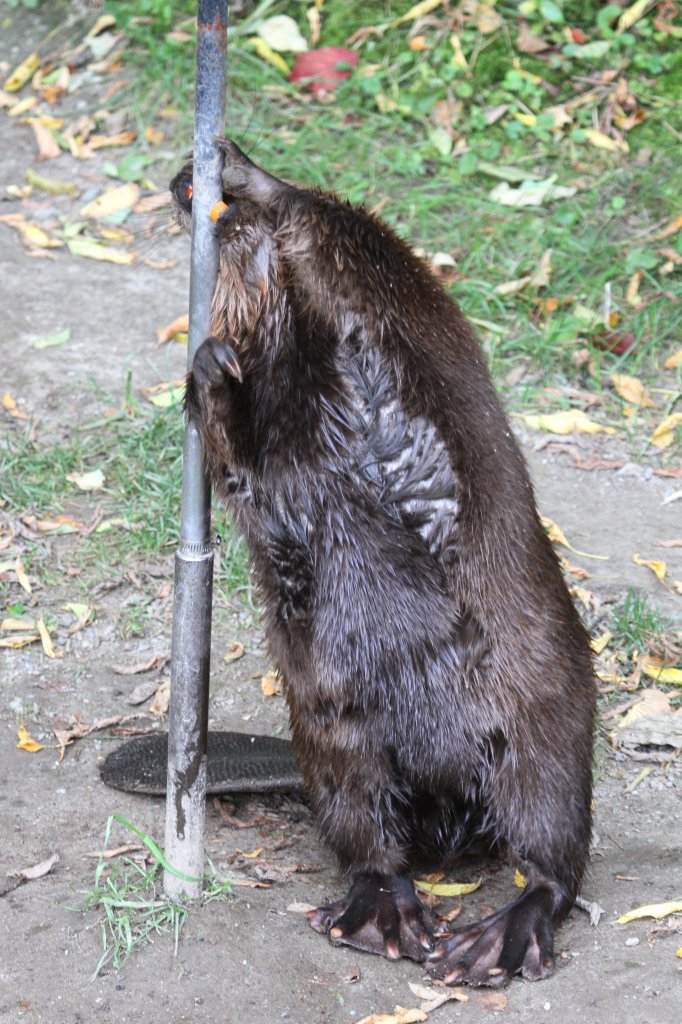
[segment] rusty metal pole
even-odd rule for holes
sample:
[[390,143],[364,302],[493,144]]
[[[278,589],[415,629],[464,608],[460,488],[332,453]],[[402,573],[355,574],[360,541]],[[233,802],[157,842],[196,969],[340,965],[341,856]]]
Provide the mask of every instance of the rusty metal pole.
[[[181,538],[175,561],[175,583],[172,638],[165,851],[167,862],[186,879],[165,870],[163,887],[169,896],[184,895],[194,899],[201,896],[204,854],[207,731],[212,599],[213,551],[210,533],[210,486],[204,470],[199,438],[193,426],[186,424],[183,460]],[[209,213],[221,196],[222,159],[216,141],[224,129],[227,34],[227,0],[198,0],[195,118],[188,363],[190,369],[197,349],[209,332],[210,307],[218,272],[218,247]]]

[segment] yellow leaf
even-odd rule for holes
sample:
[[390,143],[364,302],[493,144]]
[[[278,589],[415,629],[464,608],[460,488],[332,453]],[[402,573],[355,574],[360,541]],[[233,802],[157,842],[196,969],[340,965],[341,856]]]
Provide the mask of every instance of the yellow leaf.
[[537,120],[537,116],[535,114],[529,113],[514,112],[513,116],[517,120],[524,125],[528,127],[532,127],[536,124]]
[[660,582],[665,585],[666,565],[665,561],[656,561],[643,559],[637,554],[633,554],[633,560],[635,564],[649,568],[656,576],[659,581]]
[[605,683],[620,685],[626,681],[625,676],[615,672],[605,672],[598,669],[595,674],[599,680]]
[[590,419],[582,410],[572,409],[549,414],[524,414],[523,418],[530,427],[562,435],[569,434],[575,431],[579,433],[591,434],[602,432],[613,434],[618,433],[614,428],[602,425]]
[[15,745],[19,748],[31,752],[36,752],[43,748],[43,745],[34,740],[28,733],[22,721],[17,731],[19,742]]
[[415,880],[415,887],[421,891],[434,896],[457,896],[470,894],[478,889],[481,885],[481,878],[476,883],[432,883],[425,880]]
[[132,208],[137,202],[141,195],[141,188],[132,181],[124,185],[108,189],[92,201],[82,207],[79,213],[83,216],[96,219],[109,216],[114,213]]
[[3,620],[0,624],[0,630],[5,631],[19,631],[32,630],[36,628],[36,624],[33,620],[12,618],[11,617]]
[[45,654],[52,659],[59,659],[64,657],[64,652],[55,649],[48,631],[43,619],[39,618],[37,621],[36,625],[39,632]]
[[660,449],[664,449],[670,446],[673,442],[675,429],[682,424],[682,413],[673,413],[663,420],[654,431],[650,438],[650,443]]
[[643,275],[642,271],[635,271],[632,275],[628,284],[626,292],[626,300],[632,307],[638,309],[643,306],[643,301],[639,294],[639,288]]
[[682,364],[682,348],[675,353],[671,356],[666,359],[663,366],[667,369],[672,369],[676,368]]
[[620,151],[625,153],[629,152],[629,147],[627,143],[623,141],[613,139],[597,129],[585,129],[585,136],[590,143],[597,148],[612,152],[616,152]]
[[35,96],[28,96],[13,105],[8,112],[8,116],[13,117],[18,117],[34,107],[38,102],[38,98]]
[[5,410],[7,412],[12,416],[19,419],[29,419],[29,415],[19,410],[16,401],[9,392],[5,392],[2,397],[0,403]]
[[74,473],[66,475],[66,479],[75,484],[80,490],[87,491],[93,491],[101,489],[104,485],[105,479],[104,472],[100,469],[96,469],[82,474]]
[[53,238],[37,225],[28,222],[19,226],[22,236],[29,245],[35,246],[48,249],[60,247],[64,244],[62,241]]
[[682,912],[682,901],[671,901],[658,904],[645,905],[628,912],[618,918],[618,923],[623,924],[638,919],[646,917],[651,917],[657,919],[661,919],[670,915]]
[[164,140],[165,136],[164,132],[151,125],[147,125],[144,132],[146,140],[153,145],[160,145]]
[[660,659],[650,657],[642,659],[638,664],[644,674],[658,682],[665,684],[682,686],[682,669],[673,667],[664,667]]
[[527,878],[516,868],[514,875],[514,883],[516,887],[523,888],[527,887]]
[[264,696],[269,697],[276,696],[280,696],[282,692],[281,679],[278,673],[274,670],[270,670],[261,680],[261,690]]
[[260,856],[263,852],[263,848],[257,848],[252,851],[248,852],[244,851],[240,848],[236,848],[236,852],[242,856],[247,859],[254,859]]
[[640,700],[625,713],[618,721],[617,726],[619,730],[631,725],[641,719],[661,717],[671,712],[670,697],[667,693],[654,688],[650,688],[642,691]]
[[277,53],[260,37],[253,37],[248,40],[248,44],[253,48],[259,57],[280,71],[285,75],[289,75],[291,69],[285,60]]
[[549,517],[545,516],[540,516],[540,522],[548,537],[552,543],[564,546],[581,556],[600,560],[608,560],[610,556],[605,556],[587,553],[574,548],[568,541],[561,527],[553,520]]
[[87,34],[86,38],[91,38],[96,36],[106,29],[116,27],[116,19],[111,15],[105,14],[100,16]]
[[393,21],[391,25],[396,26],[411,21],[424,16],[443,4],[444,0],[421,0],[407,11],[407,12]]
[[676,957],[681,958],[682,958],[682,947],[681,947],[676,950]]
[[637,1],[623,11],[618,20],[616,31],[619,34],[625,31],[638,21],[644,14],[651,5],[651,0],[635,0]]
[[516,294],[525,288],[531,281],[531,275],[527,275],[521,278],[501,283],[495,287],[495,293],[502,295],[507,295]]
[[135,261],[135,254],[115,247],[111,247],[90,238],[79,237],[67,240],[68,248],[72,255],[102,261],[106,261],[121,265],[132,265]]
[[611,379],[614,388],[620,397],[634,405],[652,408],[655,404],[649,396],[645,387],[639,379],[635,377],[623,374],[612,374]]
[[3,88],[9,92],[15,92],[22,88],[40,66],[40,58],[38,52],[32,52],[24,61],[18,65],[5,81]]
[[32,588],[27,574],[26,573],[21,559],[17,557],[14,570],[16,574],[18,583],[27,593],[32,594]]
[[609,643],[613,636],[611,632],[607,631],[599,636],[592,639],[591,644],[592,650],[597,654],[601,654]]
[[419,1022],[427,1021],[428,1017],[425,1011],[416,1008],[406,1009],[396,1005],[394,1013],[389,1014],[373,1013],[357,1022],[357,1024],[416,1024]]
[[95,150],[108,147],[118,147],[131,145],[137,137],[137,133],[132,130],[126,130],[110,136],[95,134],[88,139],[87,146],[91,150]]
[[548,287],[552,271],[552,248],[547,248],[544,253],[538,265],[531,276],[530,283],[534,288]]
[[158,344],[164,344],[166,343],[181,333],[187,333],[189,329],[189,314],[184,314],[168,324],[156,330]]
[[30,635],[19,635],[12,637],[6,637],[0,638],[0,648],[11,649],[18,649],[37,641],[40,637],[36,634],[32,634]]
[[462,49],[460,37],[456,32],[453,32],[450,37],[450,43],[454,51],[454,55],[452,59],[454,65],[466,70],[468,69],[468,63]]

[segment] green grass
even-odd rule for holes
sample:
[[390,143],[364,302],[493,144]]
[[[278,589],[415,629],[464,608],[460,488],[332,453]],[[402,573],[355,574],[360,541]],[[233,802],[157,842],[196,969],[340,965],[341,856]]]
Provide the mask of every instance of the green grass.
[[[460,24],[458,38],[469,67],[453,64],[453,18],[440,6],[421,25],[392,23],[413,5],[408,1],[364,3],[355,0],[323,6],[321,45],[343,45],[358,28],[384,26],[357,49],[361,61],[355,74],[337,89],[334,103],[320,103],[288,83],[282,72],[258,56],[250,45],[260,19],[289,13],[307,36],[306,5],[290,0],[264,0],[247,16],[232,16],[229,47],[227,130],[273,173],[332,190],[371,207],[381,202],[381,214],[399,233],[430,252],[444,250],[456,257],[457,273],[449,288],[469,316],[497,324],[498,331],[480,330],[494,370],[502,376],[517,359],[529,359],[539,382],[577,381],[596,388],[605,374],[624,371],[660,381],[663,357],[677,345],[682,318],[680,271],[668,274],[662,245],[682,253],[682,232],[658,243],[648,238],[679,212],[682,154],[676,110],[682,78],[682,48],[677,37],[656,29],[653,9],[626,32],[616,32],[619,9],[585,1],[550,5],[531,1],[523,7],[532,28],[555,47],[546,61],[517,49],[518,4],[501,2],[495,6],[502,19],[496,31],[482,36],[471,19]],[[194,3],[124,2],[108,3],[131,41],[128,58],[137,75],[126,98],[143,122],[170,104],[176,114],[170,126],[181,153],[191,142],[194,45],[167,39],[171,27],[193,33]],[[577,303],[601,313],[607,288],[619,320],[617,329],[633,335],[637,344],[622,357],[596,350],[590,372],[577,371],[570,356],[595,332],[573,314]],[[491,166],[504,176],[505,166],[541,179],[555,173],[559,184],[577,188],[574,198],[514,210],[489,199],[499,180],[488,173]],[[586,134],[608,114],[618,118],[613,92],[619,77],[627,83],[626,113],[635,103],[645,119],[623,135],[630,152],[606,152],[591,145]],[[503,298],[494,290],[501,284],[533,273],[546,249],[553,249],[551,282]],[[549,110],[591,90],[595,99],[574,109],[572,123],[555,132]],[[582,57],[579,45],[565,40],[571,29],[607,50],[600,56]],[[636,270],[644,273],[639,288],[645,304],[640,311],[627,303],[627,286]],[[558,299],[557,311],[538,317],[539,299]],[[427,50],[413,53],[408,44],[415,31],[424,37]],[[493,125],[486,124],[489,110],[502,105],[506,111]]]
[[[103,951],[92,976],[96,977],[106,968],[119,969],[133,953],[159,935],[169,933],[173,936],[176,955],[182,929],[188,916],[188,904],[166,898],[161,890],[163,868],[168,866],[162,852],[153,839],[117,815],[108,819],[103,845],[106,849],[114,820],[118,821],[139,836],[154,858],[151,864],[137,862],[127,857],[110,861],[101,855],[96,867],[93,888],[80,894],[85,898],[81,910],[99,912]],[[219,880],[209,862],[210,873],[204,883],[203,900],[224,899],[229,895],[230,885]]]
[[664,633],[665,625],[659,612],[643,592],[630,588],[622,602],[613,612],[611,629],[614,635],[614,645],[621,649],[629,656],[636,652],[641,653],[647,649],[650,642]]

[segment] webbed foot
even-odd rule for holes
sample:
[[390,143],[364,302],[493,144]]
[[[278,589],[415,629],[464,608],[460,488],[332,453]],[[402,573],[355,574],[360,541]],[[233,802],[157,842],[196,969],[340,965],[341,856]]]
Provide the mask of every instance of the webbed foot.
[[314,930],[328,935],[333,944],[347,946],[395,959],[407,957],[418,962],[424,962],[440,937],[449,933],[443,928],[435,915],[418,900],[412,881],[406,876],[368,873],[357,876],[347,896],[327,906],[322,906],[309,914],[309,923]]
[[500,911],[470,926],[455,930],[430,955],[427,970],[436,978],[450,984],[503,987],[516,973],[529,980],[538,980],[549,975],[554,968],[553,937],[553,917],[556,911],[556,898],[549,888],[534,888],[526,891],[515,901]]

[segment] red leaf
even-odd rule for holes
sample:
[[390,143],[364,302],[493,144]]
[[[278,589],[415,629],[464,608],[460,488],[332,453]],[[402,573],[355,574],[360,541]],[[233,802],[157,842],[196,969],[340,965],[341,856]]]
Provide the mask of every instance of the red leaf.
[[601,331],[591,336],[590,341],[594,346],[602,350],[610,352],[617,355],[622,355],[631,349],[635,344],[635,339],[633,335],[629,333]]
[[[358,63],[358,56],[355,52],[345,48],[337,47],[323,47],[298,54],[293,68],[288,77],[291,82],[300,82],[302,87],[316,93],[333,90],[338,83],[350,77],[353,68]],[[339,68],[339,64],[353,66]]]
[[570,32],[575,43],[581,45],[587,42],[588,37],[579,29],[570,28]]

